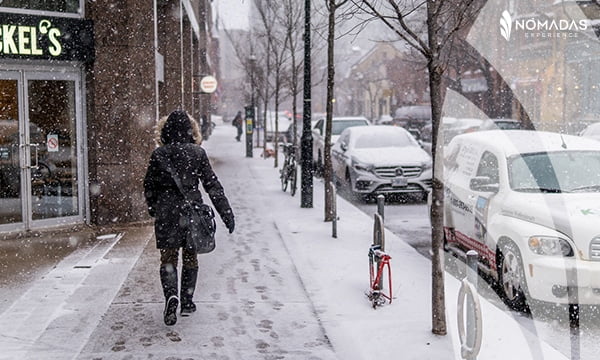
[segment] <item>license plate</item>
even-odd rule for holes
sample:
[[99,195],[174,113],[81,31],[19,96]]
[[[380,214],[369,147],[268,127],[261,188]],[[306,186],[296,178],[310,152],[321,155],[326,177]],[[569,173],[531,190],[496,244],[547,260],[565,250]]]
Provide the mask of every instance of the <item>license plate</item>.
[[392,179],[392,186],[397,187],[403,187],[407,186],[407,179],[404,177],[397,177]]

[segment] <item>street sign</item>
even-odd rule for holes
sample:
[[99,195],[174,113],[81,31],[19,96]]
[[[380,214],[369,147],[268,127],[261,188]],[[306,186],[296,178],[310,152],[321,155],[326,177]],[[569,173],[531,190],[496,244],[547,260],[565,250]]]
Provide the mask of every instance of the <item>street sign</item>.
[[48,134],[47,137],[47,151],[50,152],[55,152],[59,151],[59,146],[58,135],[52,134]]
[[205,93],[213,93],[217,88],[218,83],[215,77],[208,75],[209,76],[204,76],[201,80],[200,85],[201,91]]

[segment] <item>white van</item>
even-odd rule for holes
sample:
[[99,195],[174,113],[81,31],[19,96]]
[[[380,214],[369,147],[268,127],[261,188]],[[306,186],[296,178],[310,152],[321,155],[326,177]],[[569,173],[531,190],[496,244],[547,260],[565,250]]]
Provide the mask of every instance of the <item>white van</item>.
[[507,304],[514,309],[524,310],[529,298],[556,303],[578,302],[582,304],[600,304],[600,142],[579,137],[555,133],[520,130],[493,130],[456,136],[446,148],[444,161],[445,203],[444,225],[446,249],[459,255],[473,248],[480,254],[480,269],[485,271],[497,281]]

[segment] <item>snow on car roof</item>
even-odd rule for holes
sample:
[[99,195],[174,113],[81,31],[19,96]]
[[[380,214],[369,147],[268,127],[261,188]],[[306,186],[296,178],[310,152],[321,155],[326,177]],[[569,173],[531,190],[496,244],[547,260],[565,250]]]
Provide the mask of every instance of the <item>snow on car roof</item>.
[[531,153],[547,151],[582,150],[589,150],[600,151],[600,142],[576,136],[551,132],[526,130],[491,130],[483,132],[475,132],[456,136],[455,139],[462,142],[466,141],[481,144],[485,144],[508,156],[524,153]]
[[367,121],[369,120],[364,117],[360,116],[353,116],[355,117],[350,116],[348,117],[334,117],[333,116],[332,121],[346,121],[359,120],[363,120]]
[[408,133],[404,128],[395,126],[387,125],[380,125],[376,126],[357,126],[348,128],[343,131],[351,131],[355,135],[359,135],[367,133],[370,134],[388,134],[395,131],[399,133]]

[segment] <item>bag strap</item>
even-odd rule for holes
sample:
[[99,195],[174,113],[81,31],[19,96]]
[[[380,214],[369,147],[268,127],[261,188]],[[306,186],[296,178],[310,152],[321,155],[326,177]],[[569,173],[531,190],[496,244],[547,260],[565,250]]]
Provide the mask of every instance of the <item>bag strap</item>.
[[191,201],[188,196],[187,192],[185,192],[182,184],[180,179],[175,172],[172,166],[171,166],[172,161],[171,154],[168,148],[167,151],[167,155],[169,162],[166,163],[167,170],[176,184],[180,192],[183,196],[186,202],[190,203]]

